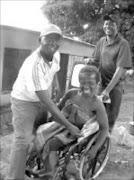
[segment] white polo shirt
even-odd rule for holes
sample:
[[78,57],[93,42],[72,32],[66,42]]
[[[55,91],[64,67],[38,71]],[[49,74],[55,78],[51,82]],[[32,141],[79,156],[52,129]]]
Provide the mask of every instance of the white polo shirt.
[[60,56],[59,52],[56,52],[53,57],[53,59],[51,63],[46,63],[41,56],[39,52],[39,49],[38,49],[32,53],[24,62],[20,70],[17,78],[13,86],[13,89],[11,93],[11,96],[17,99],[33,102],[39,101],[39,99],[36,94],[35,91],[46,90],[50,90],[53,79],[54,76],[57,71],[59,71],[60,67]]

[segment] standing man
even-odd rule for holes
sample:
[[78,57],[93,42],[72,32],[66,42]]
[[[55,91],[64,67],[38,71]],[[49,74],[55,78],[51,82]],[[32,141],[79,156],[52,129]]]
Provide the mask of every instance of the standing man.
[[13,116],[13,124],[14,130],[13,143],[11,153],[11,157],[9,170],[7,175],[6,180],[24,180],[26,163],[27,156],[28,150],[30,144],[34,139],[33,131],[33,127],[34,123],[39,111],[42,103],[44,110],[48,110],[52,115],[56,117],[57,121],[67,127],[72,135],[79,136],[80,132],[78,128],[70,123],[60,111],[52,101],[50,96],[49,89],[52,83],[55,73],[60,70],[59,63],[60,57],[57,51],[60,45],[62,34],[60,28],[52,24],[50,24],[41,32],[39,40],[40,44],[39,48],[32,53],[24,62],[20,70],[17,78],[13,86],[13,89],[11,93],[12,101],[12,107],[11,105]]
[[101,81],[99,87],[99,94],[101,94],[105,97],[110,97],[111,101],[111,103],[106,105],[106,107],[108,115],[110,131],[111,132],[113,128],[115,121],[117,118],[119,111],[121,103],[123,90],[123,83],[127,69],[131,68],[132,63],[131,56],[130,48],[128,42],[118,34],[119,25],[118,20],[118,19],[115,14],[112,14],[104,16],[104,23],[103,28],[106,35],[106,36],[101,38],[98,43],[93,54],[93,59],[90,59],[88,63],[93,65],[93,62],[98,62],[101,76]]

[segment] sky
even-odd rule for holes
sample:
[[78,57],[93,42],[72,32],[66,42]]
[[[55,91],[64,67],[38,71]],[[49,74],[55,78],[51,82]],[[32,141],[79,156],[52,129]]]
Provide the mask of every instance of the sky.
[[4,25],[12,26],[30,30],[41,31],[45,25],[46,23],[47,25],[48,21],[43,14],[40,8],[41,8],[44,3],[44,1],[42,0],[6,0],[2,0],[0,1],[1,15],[1,24]]

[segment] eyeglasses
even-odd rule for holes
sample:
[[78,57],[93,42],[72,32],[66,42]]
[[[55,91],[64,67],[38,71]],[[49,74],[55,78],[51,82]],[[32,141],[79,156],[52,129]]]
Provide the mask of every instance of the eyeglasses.
[[41,38],[41,42],[42,44],[46,44],[50,46],[60,46],[61,38],[61,36],[45,36]]

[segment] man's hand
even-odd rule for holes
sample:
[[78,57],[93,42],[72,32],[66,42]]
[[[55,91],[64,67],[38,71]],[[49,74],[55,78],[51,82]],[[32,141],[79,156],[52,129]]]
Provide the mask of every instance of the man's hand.
[[84,60],[86,64],[92,64],[94,61],[94,59],[92,58],[85,58]]
[[72,136],[77,137],[81,137],[81,132],[78,127],[77,127],[73,125],[70,127],[69,126],[69,130]]
[[107,101],[109,98],[109,92],[105,90],[101,93],[101,96],[103,96],[102,100],[105,101]]
[[87,65],[92,65],[97,67],[98,69],[99,65],[99,62],[97,61],[92,57],[90,58],[85,58],[84,61]]

